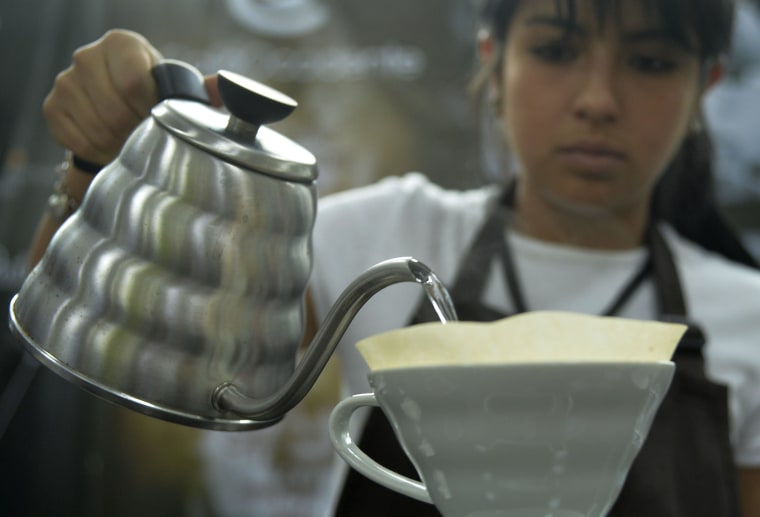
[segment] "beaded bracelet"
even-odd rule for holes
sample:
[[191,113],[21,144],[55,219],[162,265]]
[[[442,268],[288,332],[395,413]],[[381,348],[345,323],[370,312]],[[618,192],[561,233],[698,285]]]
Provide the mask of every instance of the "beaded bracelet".
[[60,224],[74,213],[79,206],[79,203],[68,191],[65,184],[65,177],[67,172],[74,160],[71,154],[67,152],[65,158],[55,167],[56,180],[54,184],[53,191],[48,198],[47,203],[47,210],[50,216]]

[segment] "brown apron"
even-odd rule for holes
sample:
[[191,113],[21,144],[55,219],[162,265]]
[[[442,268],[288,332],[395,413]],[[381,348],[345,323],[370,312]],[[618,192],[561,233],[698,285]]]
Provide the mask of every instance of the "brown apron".
[[[738,517],[738,488],[729,437],[727,387],[710,382],[705,376],[702,349],[705,343],[704,336],[697,326],[689,324],[689,329],[677,348],[674,358],[677,367],[671,387],[659,410],[648,436],[630,471],[623,489],[609,515],[617,517]],[[518,312],[527,311],[504,232],[507,214],[502,204],[510,199],[505,195],[503,203],[495,204],[463,260],[455,282],[450,291],[461,320],[492,321],[506,315],[479,303],[494,256],[501,260],[512,301]],[[649,257],[604,313],[613,316],[622,308],[639,285],[650,275],[654,281],[660,319],[688,323],[687,313],[677,272],[668,246],[654,225],[648,234]],[[424,517],[441,515],[434,506],[412,499],[380,486],[350,468],[335,514],[340,517],[405,516]],[[382,411],[373,407],[360,440],[361,448],[380,463],[411,478],[419,479],[415,469],[404,453]],[[424,299],[419,305],[412,323],[438,320]]]

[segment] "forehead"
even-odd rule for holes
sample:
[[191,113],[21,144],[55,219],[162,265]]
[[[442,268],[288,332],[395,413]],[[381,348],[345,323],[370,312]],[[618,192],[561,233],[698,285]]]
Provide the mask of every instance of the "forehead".
[[533,19],[557,19],[567,23],[581,25],[590,29],[605,29],[610,28],[614,30],[629,28],[654,27],[660,27],[664,24],[659,12],[653,7],[652,3],[640,0],[522,0],[519,5],[515,14],[515,21],[525,21]]

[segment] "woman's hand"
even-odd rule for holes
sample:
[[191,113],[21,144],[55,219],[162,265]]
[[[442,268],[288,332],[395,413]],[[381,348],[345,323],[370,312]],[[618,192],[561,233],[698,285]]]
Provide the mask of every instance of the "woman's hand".
[[[111,30],[98,40],[75,51],[71,66],[58,75],[53,88],[44,102],[43,109],[51,136],[59,144],[83,160],[96,164],[108,164],[116,158],[126,140],[139,123],[148,117],[152,108],[158,101],[158,89],[150,71],[163,57],[142,35],[127,30]],[[30,264],[34,265],[41,257],[61,221],[45,214],[40,222],[29,252]],[[77,203],[81,202],[93,178],[92,174],[79,170],[72,162],[61,183],[64,190]],[[205,86],[213,106],[221,106],[216,75],[205,77]]]
[[[43,109],[51,136],[56,142],[82,159],[97,164],[109,164],[119,153],[125,141],[139,123],[146,118],[158,100],[158,91],[150,70],[161,58],[160,53],[140,34],[123,30],[111,30],[98,40],[75,51],[71,66],[58,75],[53,88],[43,103]],[[41,219],[30,247],[29,264],[33,267],[41,257],[61,221],[46,212]],[[77,203],[81,202],[93,176],[79,170],[71,164],[61,182],[63,190]]]
[[149,70],[161,59],[161,54],[140,34],[123,30],[111,30],[95,42],[77,49],[73,56],[72,65],[58,75],[53,88],[45,100],[43,109],[51,135],[57,143],[87,161],[103,164],[111,162],[118,154],[127,138],[138,124],[149,115],[151,108],[158,102],[158,91]]

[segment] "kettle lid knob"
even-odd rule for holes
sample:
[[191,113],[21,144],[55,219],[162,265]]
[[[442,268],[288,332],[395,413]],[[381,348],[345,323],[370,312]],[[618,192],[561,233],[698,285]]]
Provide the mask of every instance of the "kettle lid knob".
[[272,88],[247,77],[233,72],[223,70],[218,72],[218,85],[220,95],[225,106],[234,117],[252,125],[259,126],[279,121],[290,115],[298,105],[294,99]]

